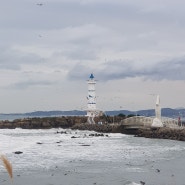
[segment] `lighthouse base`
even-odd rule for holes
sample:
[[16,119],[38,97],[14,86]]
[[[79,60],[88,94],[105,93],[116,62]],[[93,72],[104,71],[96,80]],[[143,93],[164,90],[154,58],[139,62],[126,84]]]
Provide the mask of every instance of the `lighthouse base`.
[[90,124],[96,124],[94,120],[94,117],[100,116],[101,115],[101,111],[97,110],[87,110],[87,114],[88,120],[86,121]]
[[94,117],[88,117],[87,123],[92,124],[96,124],[94,120]]

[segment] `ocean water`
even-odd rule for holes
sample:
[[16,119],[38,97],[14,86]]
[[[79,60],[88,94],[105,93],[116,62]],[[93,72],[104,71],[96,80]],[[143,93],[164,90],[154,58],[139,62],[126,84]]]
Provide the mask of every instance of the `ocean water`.
[[[99,174],[105,175],[114,174],[115,180],[114,184],[140,184],[141,180],[149,182],[148,185],[158,181],[159,185],[166,184],[171,184],[172,176],[174,184],[183,184],[185,179],[181,173],[185,168],[185,143],[178,141],[141,138],[122,134],[114,133],[104,134],[104,136],[95,137],[91,135],[94,131],[84,131],[65,129],[41,129],[35,130],[27,129],[0,129],[0,150],[1,154],[5,154],[11,162],[13,166],[14,173],[30,173],[34,171],[46,171],[65,168],[66,169],[71,169],[73,168],[80,173]],[[6,170],[0,165],[0,172],[4,172]],[[16,151],[24,152],[21,154],[15,154]],[[159,178],[160,174],[161,181]]]
[[[39,118],[46,117],[46,116],[40,116],[41,115],[37,116],[30,116],[23,114],[0,114],[0,121],[9,120],[7,121],[12,121],[16,119],[32,118],[38,117]],[[49,116],[47,116],[47,117],[56,117],[53,115]]]

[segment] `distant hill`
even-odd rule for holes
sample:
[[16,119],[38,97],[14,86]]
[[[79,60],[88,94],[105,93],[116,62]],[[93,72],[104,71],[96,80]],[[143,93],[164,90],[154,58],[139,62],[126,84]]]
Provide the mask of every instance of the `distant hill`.
[[86,112],[84,111],[74,110],[70,110],[72,111],[38,111],[27,113],[24,114],[27,116],[33,116],[31,117],[36,116],[43,116],[41,117],[46,116],[51,116],[49,117],[54,116],[81,116],[86,115]]
[[[0,114],[0,120],[10,120],[22,118],[33,117],[47,117],[66,116],[84,116],[86,115],[86,111],[75,110],[72,110],[68,111],[38,111],[26,113],[20,113],[4,114]],[[155,116],[155,110],[153,109],[149,109],[147,110],[130,111],[128,110],[120,110],[106,111],[104,112],[106,115],[113,116],[120,114],[128,115],[131,114],[143,116]],[[185,116],[185,108],[180,109],[162,108],[161,115],[165,117],[176,118],[180,117],[179,116],[184,118]]]
[[[111,116],[115,115],[122,114],[128,115],[131,114],[143,116],[155,116],[155,110],[153,109],[149,109],[147,110],[143,110],[133,111],[123,110],[107,111],[104,113],[107,115],[113,115]],[[176,118],[180,116],[183,117],[185,117],[185,110],[184,108],[180,109],[163,108],[161,110],[161,115],[164,117]]]

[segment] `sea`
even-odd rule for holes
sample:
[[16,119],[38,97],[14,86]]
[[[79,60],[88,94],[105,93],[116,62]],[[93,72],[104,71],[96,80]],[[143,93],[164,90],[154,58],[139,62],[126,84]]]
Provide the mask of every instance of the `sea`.
[[[5,155],[12,164],[14,173],[17,174],[49,171],[62,170],[72,174],[80,175],[89,177],[89,181],[84,184],[96,184],[135,185],[143,184],[150,185],[165,185],[174,184],[181,185],[185,184],[185,142],[179,141],[160,139],[150,139],[138,137],[134,137],[133,135],[128,135],[116,133],[106,133],[99,135],[93,131],[84,131],[58,128],[52,129],[23,129],[17,128],[15,129],[0,129],[0,150],[1,154]],[[1,164],[0,169],[0,173],[5,173],[5,170]],[[16,152],[20,152],[20,154],[16,154]],[[82,177],[82,182],[78,184],[83,184]]]
[[[31,118],[35,118],[36,117],[40,118],[47,117],[45,116],[40,116],[42,115],[34,116],[30,116],[23,114],[0,114],[0,121],[6,121],[4,120],[12,121],[18,119]],[[50,116],[46,116],[49,117],[55,117],[55,115],[48,115]],[[60,115],[57,115],[58,118]],[[66,115],[62,115],[60,116],[64,116]]]

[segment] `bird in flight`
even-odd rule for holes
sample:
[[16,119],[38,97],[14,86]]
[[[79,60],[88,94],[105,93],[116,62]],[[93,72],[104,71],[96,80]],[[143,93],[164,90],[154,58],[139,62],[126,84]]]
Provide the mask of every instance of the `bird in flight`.
[[44,4],[40,3],[37,3],[38,6],[42,6]]

